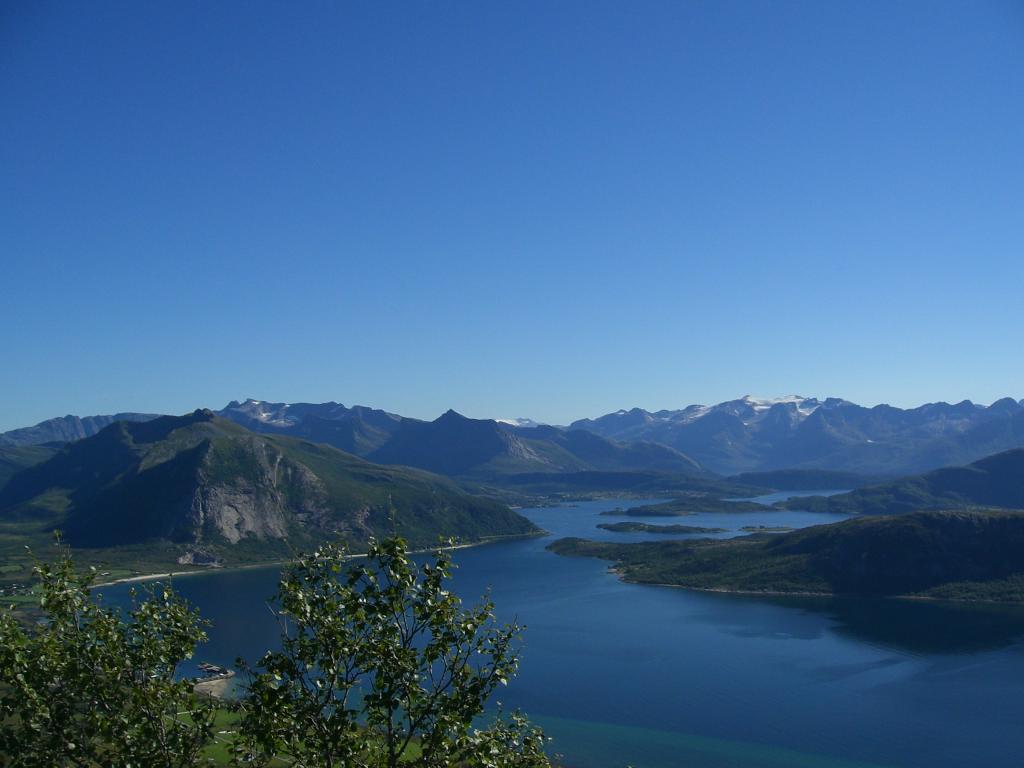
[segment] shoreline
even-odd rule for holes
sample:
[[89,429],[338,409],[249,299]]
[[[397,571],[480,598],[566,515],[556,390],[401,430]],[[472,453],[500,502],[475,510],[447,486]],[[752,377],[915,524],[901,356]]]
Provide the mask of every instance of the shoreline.
[[[142,574],[120,578],[91,585],[89,589],[96,589],[123,584],[136,583],[194,575],[207,575],[211,574],[281,566],[289,562],[289,558],[256,563],[250,563],[222,566],[212,566],[199,569]],[[409,554],[423,554],[439,551],[451,551],[476,547],[510,540],[540,537],[550,534],[546,531],[540,530],[532,533],[512,534],[489,537],[478,541],[434,547],[409,550]],[[345,556],[346,560],[366,557],[366,553],[353,553]]]

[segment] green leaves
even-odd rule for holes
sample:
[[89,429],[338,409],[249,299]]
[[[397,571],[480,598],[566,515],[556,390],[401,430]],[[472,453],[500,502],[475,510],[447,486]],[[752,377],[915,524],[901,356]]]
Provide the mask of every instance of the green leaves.
[[[402,538],[372,542],[367,558],[352,559],[340,545],[327,544],[293,562],[283,573],[275,605],[282,632],[281,650],[267,652],[250,674],[232,749],[237,765],[309,768],[396,768],[399,764],[432,768],[462,765],[490,768],[548,768],[543,734],[518,713],[498,718],[486,729],[474,727],[495,688],[516,675],[518,626],[497,624],[490,600],[468,609],[446,587],[453,568],[449,552],[439,550],[427,564],[417,566]],[[184,767],[202,764],[202,751],[212,742],[215,712],[212,700],[193,694],[191,682],[176,679],[176,668],[206,638],[204,621],[167,586],[142,591],[125,614],[103,608],[90,594],[94,573],[77,574],[67,550],[61,549],[56,563],[36,565],[43,622],[26,629],[9,609],[0,611],[0,761],[12,768],[49,768],[53,766],[108,766]]]
[[510,680],[519,663],[514,646],[520,627],[496,624],[491,602],[463,610],[460,599],[445,588],[453,567],[449,552],[439,549],[432,561],[417,567],[401,537],[372,542],[365,560],[350,559],[342,547],[330,543],[297,560],[281,578],[276,610],[283,629],[282,651],[268,653],[251,673],[237,748],[237,760],[248,765],[269,765],[282,754],[299,766],[446,766],[463,763],[528,768],[549,765],[543,751],[543,736],[517,714],[482,731],[473,727],[495,687]]
[[55,564],[37,564],[35,572],[40,581],[39,606],[45,619],[26,630],[8,610],[0,614],[0,752],[7,766],[27,767],[120,765],[187,766],[196,764],[201,750],[212,738],[213,703],[192,693],[190,682],[175,679],[176,667],[205,637],[198,615],[167,589],[148,593],[146,600],[136,602],[126,616],[100,606],[89,592],[95,573],[78,574],[66,549],[61,548]]

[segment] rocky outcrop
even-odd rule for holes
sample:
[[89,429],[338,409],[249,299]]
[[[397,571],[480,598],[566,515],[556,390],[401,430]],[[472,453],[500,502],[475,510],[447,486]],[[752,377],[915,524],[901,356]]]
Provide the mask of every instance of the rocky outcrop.
[[214,567],[222,564],[222,559],[212,552],[197,548],[190,548],[177,558],[177,563],[184,565],[198,565]]
[[[208,444],[204,452],[188,514],[188,526],[196,543],[219,538],[233,545],[249,535],[258,539],[287,539],[291,521],[310,527],[323,528],[329,517],[326,489],[317,476],[306,467],[285,457],[281,452],[263,440],[251,438],[237,441],[226,448]],[[233,471],[244,466],[244,472]]]

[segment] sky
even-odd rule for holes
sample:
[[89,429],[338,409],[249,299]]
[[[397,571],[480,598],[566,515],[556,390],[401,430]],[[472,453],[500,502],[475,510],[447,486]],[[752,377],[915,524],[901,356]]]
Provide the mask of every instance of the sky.
[[635,405],[654,410],[756,395],[838,396],[867,405],[1024,398],[1024,10],[1018,2],[756,2],[307,2],[0,2],[0,431],[61,415],[136,411],[180,413],[237,399],[358,403],[429,419],[451,407],[472,417],[529,417],[558,424]]

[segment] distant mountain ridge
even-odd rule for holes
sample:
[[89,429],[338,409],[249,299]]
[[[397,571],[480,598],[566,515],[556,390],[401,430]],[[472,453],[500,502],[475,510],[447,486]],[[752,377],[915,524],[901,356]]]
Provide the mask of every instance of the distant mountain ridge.
[[[528,419],[511,420],[470,419],[452,410],[433,421],[423,421],[364,406],[347,407],[339,403],[280,403],[251,399],[231,402],[215,414],[258,434],[287,436],[324,444],[381,463],[415,467],[452,476],[498,481],[507,476],[526,473],[651,472],[668,474],[706,475],[698,463],[671,447],[643,441],[625,444],[585,432],[568,432],[561,428],[537,425]],[[60,436],[55,430],[31,428],[35,437],[48,439]],[[92,425],[108,424],[113,417],[91,417],[80,422]],[[11,456],[12,466],[31,458],[24,454]],[[19,430],[22,440],[29,440],[28,430]],[[79,438],[67,434],[68,440],[53,440],[56,444]]]
[[328,444],[354,454],[364,456],[383,445],[399,428],[404,417],[381,410],[358,405],[350,407],[332,401],[318,404],[306,403],[273,403],[249,398],[243,402],[233,401],[216,413],[220,416],[231,420],[252,431],[271,434],[283,434]]
[[963,464],[1000,451],[1024,446],[1024,403],[1006,397],[987,407],[965,401],[956,404],[934,403],[906,410],[884,405],[867,408],[839,398],[818,399],[793,396],[764,401],[749,396],[712,406],[694,405],[683,409],[652,412],[637,408],[573,422],[568,429],[589,431],[615,440],[646,440],[666,444],[692,457],[708,470],[727,475],[797,468],[842,471],[873,475],[909,474],[952,464]]
[[596,470],[633,471],[652,469],[671,474],[703,474],[699,465],[688,457],[669,447],[651,443],[622,444],[589,433],[573,434],[554,427],[516,427],[490,420],[470,419],[450,409],[435,421],[427,422],[406,419],[388,442],[367,457],[375,462],[414,466],[449,475],[493,480],[522,473],[551,472],[576,472]]
[[157,414],[125,412],[111,415],[102,415],[82,417],[70,415],[49,419],[32,426],[0,433],[0,447],[13,447],[70,442],[94,435],[102,429],[115,421],[126,421],[141,422],[157,418]]
[[348,408],[338,403],[310,404],[269,403],[257,400],[230,403],[217,413],[256,432],[291,435],[329,444],[378,463],[411,466],[451,476],[495,480],[517,473],[603,471],[654,471],[672,474],[704,474],[698,463],[669,446],[643,442],[624,444],[585,432],[571,433],[561,428],[538,425],[528,419],[511,420],[471,419],[451,410],[432,421],[423,421],[361,406]]
[[[252,399],[231,402],[216,413],[254,432],[289,436],[327,444],[360,456],[424,468],[456,476],[501,477],[511,473],[652,471],[670,474],[711,472],[727,476],[794,470],[847,473],[871,477],[896,477],[970,462],[998,452],[1024,446],[1024,403],[1005,397],[986,407],[965,400],[957,404],[933,403],[906,410],[884,405],[867,408],[840,398],[820,399],[794,396],[773,399],[741,398],[710,406],[698,405],[652,412],[637,408],[573,422],[569,427],[545,426],[528,419],[472,419],[450,412],[472,424],[445,424],[448,414],[429,422],[366,406],[346,406],[339,403],[281,403]],[[144,421],[155,417],[150,414],[129,413],[81,418],[69,416],[1,434],[0,447],[60,444],[92,435],[114,420]],[[597,436],[606,442],[590,441],[581,435]]]

